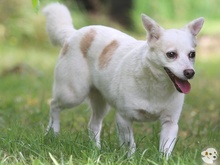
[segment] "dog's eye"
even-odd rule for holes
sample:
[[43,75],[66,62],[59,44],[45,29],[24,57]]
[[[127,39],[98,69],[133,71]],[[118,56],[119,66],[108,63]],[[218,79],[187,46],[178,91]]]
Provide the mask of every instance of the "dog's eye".
[[188,55],[188,57],[192,59],[195,58],[196,54],[195,51],[191,51]]
[[168,52],[167,51],[166,56],[171,59],[175,59],[177,57],[177,53],[173,52]]

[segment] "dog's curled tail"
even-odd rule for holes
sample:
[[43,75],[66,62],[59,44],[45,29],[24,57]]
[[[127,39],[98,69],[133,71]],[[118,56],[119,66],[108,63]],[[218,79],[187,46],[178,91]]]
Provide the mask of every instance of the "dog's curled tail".
[[67,39],[72,35],[75,30],[73,26],[72,21],[71,15],[67,7],[59,3],[54,3],[47,5],[42,11],[46,17],[46,26],[47,32],[49,36],[51,43],[56,46],[62,46]]

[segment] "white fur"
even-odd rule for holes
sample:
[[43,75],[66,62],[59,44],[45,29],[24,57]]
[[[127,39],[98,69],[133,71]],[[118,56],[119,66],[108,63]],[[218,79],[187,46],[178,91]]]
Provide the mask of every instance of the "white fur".
[[[134,153],[136,147],[132,130],[132,121],[151,121],[159,119],[162,127],[160,137],[160,151],[164,153],[167,157],[171,154],[177,137],[178,129],[178,122],[184,101],[184,94],[177,91],[165,70],[164,67],[168,68],[179,78],[186,80],[183,71],[186,69],[193,69],[194,60],[188,58],[188,53],[195,50],[196,43],[195,38],[201,28],[204,21],[202,17],[191,22],[181,29],[173,29],[165,30],[161,27],[153,20],[146,15],[142,15],[142,21],[144,26],[148,33],[148,41],[139,41],[115,29],[103,26],[88,26],[77,30],[73,28],[70,15],[66,7],[58,3],[47,6],[44,10],[47,20],[47,28],[50,38],[54,44],[62,45],[66,44],[70,45],[65,56],[60,55],[56,66],[53,93],[53,99],[51,103],[51,114],[48,129],[52,128],[55,133],[58,133],[60,129],[59,118],[61,109],[70,108],[80,104],[88,97],[90,99],[92,110],[92,115],[89,124],[89,130],[90,136],[100,149],[100,132],[103,119],[109,110],[109,104],[117,110],[116,117],[116,123],[121,145],[127,146],[130,155]],[[100,69],[98,60],[101,53],[106,46],[114,40],[120,45],[115,51],[108,65],[104,68]],[[95,30],[96,34],[94,39],[88,50],[88,54],[84,58],[80,48],[80,42],[84,35],[91,29]],[[170,59],[166,56],[166,52],[173,51],[179,52],[177,59]]]
[[[47,23],[47,31],[50,37],[52,44],[56,45],[60,45],[62,46],[66,39],[73,33],[75,29],[73,28],[71,15],[66,7],[67,6],[62,5],[58,3],[54,3],[54,4],[49,5],[43,9],[43,12],[46,16],[48,20]],[[59,10],[56,10],[57,9]]]

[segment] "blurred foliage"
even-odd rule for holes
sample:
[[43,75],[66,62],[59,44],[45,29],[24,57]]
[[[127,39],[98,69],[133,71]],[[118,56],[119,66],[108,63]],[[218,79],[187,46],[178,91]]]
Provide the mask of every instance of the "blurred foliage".
[[135,8],[134,12],[138,13],[139,12],[144,12],[152,17],[156,19],[165,20],[186,20],[193,19],[197,17],[204,17],[210,19],[219,19],[220,15],[220,9],[219,11],[220,1],[218,0],[202,0],[204,1],[196,0],[186,0],[182,1],[176,0],[168,0],[164,1],[158,0],[150,1],[152,0],[135,0]]
[[[202,0],[204,1],[196,0],[186,0],[182,1],[176,0],[153,0],[155,1],[147,0],[135,0],[134,8],[133,13],[133,19],[136,20],[139,16],[140,18],[141,13],[144,13],[155,19],[156,21],[161,23],[161,25],[166,25],[165,28],[169,28],[178,25],[178,27],[182,27],[184,25],[188,22],[196,18],[200,17],[204,17],[205,19],[205,25],[202,30],[202,33],[210,34],[211,33],[219,33],[220,31],[218,27],[220,23],[220,9],[219,11],[220,1],[218,0]],[[136,25],[136,29],[138,32],[142,32],[142,24],[139,18],[138,21],[135,21]]]
[[33,7],[35,10],[37,12],[40,6],[40,1],[38,0],[32,0]]
[[[0,0],[0,43],[5,42],[10,45],[16,45],[18,44],[29,45],[29,43],[36,46],[38,45],[45,46],[45,43],[49,44],[47,36],[45,30],[45,24],[44,19],[40,11],[43,6],[47,3],[57,1],[55,0],[31,0]],[[186,22],[197,17],[203,16],[207,21],[207,19],[217,21],[219,22],[220,15],[220,11],[218,8],[220,5],[220,0],[205,0],[201,1],[197,0],[186,0],[182,1],[176,0],[165,0],[167,1],[156,0],[152,1],[148,0],[134,0],[133,12],[133,18],[135,26],[134,30],[129,32],[143,34],[144,30],[143,30],[141,21],[140,16],[141,13],[145,13],[153,18],[162,24],[169,22],[173,25],[175,20],[175,24],[179,22]],[[106,17],[101,13],[107,13],[102,9],[99,14],[93,15],[91,13],[87,13],[81,8],[77,5],[76,0],[59,0],[59,2],[64,2],[71,10],[74,14],[74,22],[77,28],[83,26],[90,24],[101,24],[111,26],[116,26]],[[108,5],[102,7],[108,8]],[[39,8],[38,12],[35,10]],[[39,2],[41,3],[39,7]]]
[[0,19],[0,42],[3,41],[13,46],[13,45],[22,44],[28,44],[31,40],[31,42],[35,43],[36,41],[41,42],[44,37],[45,39],[45,37],[41,35],[44,34],[45,29],[43,25],[43,20],[39,17],[37,16],[32,7],[31,1],[27,0],[9,0],[11,1],[5,0],[0,0],[0,12],[1,10]]

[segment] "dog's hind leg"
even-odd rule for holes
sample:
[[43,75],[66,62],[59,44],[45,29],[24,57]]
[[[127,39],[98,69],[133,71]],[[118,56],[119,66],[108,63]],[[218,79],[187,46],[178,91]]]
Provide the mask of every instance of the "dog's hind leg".
[[47,132],[52,128],[55,134],[59,133],[60,129],[60,113],[63,109],[72,108],[78,105],[84,101],[88,95],[89,93],[90,86],[89,75],[87,67],[87,65],[83,65],[83,61],[79,59],[77,61],[78,63],[82,63],[81,67],[84,66],[81,70],[78,65],[70,65],[69,62],[71,60],[61,60],[59,61],[55,71],[55,78],[53,90],[53,100],[51,101],[50,112],[50,120],[47,128]]
[[55,134],[59,133],[60,127],[60,108],[56,101],[54,100],[52,100],[51,102],[50,109],[51,107],[50,112],[50,116],[49,123],[46,130],[46,135],[50,130],[52,128]]
[[[63,94],[61,96],[57,97],[56,97],[51,101],[50,110],[50,118],[49,123],[46,130],[46,134],[52,127],[53,132],[56,134],[58,134],[60,130],[60,113],[63,109],[72,108],[78,105],[84,101],[87,96],[88,92],[83,91],[85,92],[83,93],[82,91],[82,94],[77,96],[73,93],[68,92],[68,94],[67,95],[64,91]],[[71,91],[71,89],[68,90]]]
[[101,147],[100,140],[100,136],[102,124],[102,122],[104,118],[107,114],[108,113],[110,108],[101,94],[97,89],[93,88],[90,91],[89,97],[92,110],[92,114],[90,118],[89,125],[88,124],[89,135],[91,139],[91,140],[95,141],[96,145],[100,150]]

